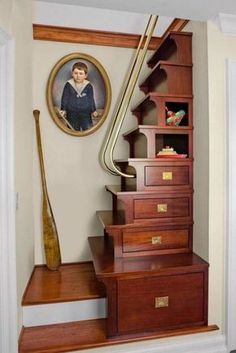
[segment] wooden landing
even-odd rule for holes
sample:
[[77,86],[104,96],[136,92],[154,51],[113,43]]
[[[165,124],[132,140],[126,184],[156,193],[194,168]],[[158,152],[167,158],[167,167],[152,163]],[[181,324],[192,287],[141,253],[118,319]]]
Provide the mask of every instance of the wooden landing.
[[58,271],[49,271],[46,266],[36,266],[32,274],[24,294],[22,301],[22,306],[40,304],[64,302],[100,298],[106,296],[104,287],[96,278],[92,262],[79,263],[65,264],[61,265]]
[[140,335],[130,335],[112,338],[106,338],[106,319],[100,319],[98,320],[90,320],[63,324],[51,325],[28,328],[23,328],[19,349],[19,353],[59,353],[85,349],[112,345],[150,339],[154,339],[182,335],[207,332],[218,329],[216,325],[195,327],[175,330],[163,331]]

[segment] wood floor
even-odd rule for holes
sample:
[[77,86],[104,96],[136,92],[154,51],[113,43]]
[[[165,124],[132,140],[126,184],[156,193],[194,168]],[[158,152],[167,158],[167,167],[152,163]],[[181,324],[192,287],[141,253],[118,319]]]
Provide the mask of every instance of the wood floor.
[[188,334],[212,331],[217,329],[216,325],[209,326],[197,327],[189,329],[181,329],[155,333],[138,336],[132,335],[114,338],[106,338],[106,319],[99,319],[97,320],[90,320],[70,323],[27,328],[23,329],[21,342],[19,349],[19,353],[58,353],[67,352],[75,350],[81,350],[95,347],[99,347],[136,341],[174,336]]
[[[218,329],[216,325],[179,329],[174,329],[163,332],[161,331],[136,335],[130,335],[112,338],[107,338],[106,334],[107,330],[106,325],[108,320],[104,319],[89,320],[32,327],[23,327],[19,341],[19,353],[57,353],[68,352],[86,349],[136,341],[196,333],[212,331]],[[92,262],[69,264],[62,265],[58,271],[50,271],[44,266],[36,266],[33,272],[22,301],[22,305],[31,305],[66,302],[67,301],[80,300],[105,297],[104,287],[96,280],[94,269]]]

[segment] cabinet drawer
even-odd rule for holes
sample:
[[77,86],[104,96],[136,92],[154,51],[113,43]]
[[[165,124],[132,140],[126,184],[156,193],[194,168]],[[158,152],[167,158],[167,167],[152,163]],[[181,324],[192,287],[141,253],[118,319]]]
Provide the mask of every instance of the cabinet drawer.
[[190,202],[189,197],[177,197],[173,198],[166,198],[146,199],[142,199],[134,200],[134,218],[158,218],[181,217],[185,217],[190,216]]
[[205,319],[204,306],[207,294],[204,290],[204,272],[174,275],[147,278],[129,279],[118,281],[118,306],[119,310],[118,317],[118,329],[120,333],[125,333],[137,331],[169,328],[193,324],[204,324]]
[[123,234],[123,251],[126,252],[147,251],[158,250],[170,249],[187,248],[189,244],[189,229],[184,229],[176,230],[170,229],[172,230],[163,230],[141,231],[136,232],[124,231]]
[[148,166],[146,167],[145,168],[145,185],[148,186],[162,186],[173,185],[171,186],[189,185],[189,166]]

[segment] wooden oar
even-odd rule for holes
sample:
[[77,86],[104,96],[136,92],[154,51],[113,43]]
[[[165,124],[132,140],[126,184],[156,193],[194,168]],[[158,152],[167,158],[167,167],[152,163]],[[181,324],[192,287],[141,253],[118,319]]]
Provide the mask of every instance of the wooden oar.
[[33,113],[35,120],[36,128],[36,132],[38,151],[40,166],[42,186],[43,197],[42,208],[43,230],[43,239],[45,252],[46,264],[49,270],[57,270],[61,263],[61,257],[59,241],[56,225],[53,214],[50,202],[48,195],[45,172],[43,156],[42,145],[41,140],[40,125],[39,121],[40,111],[38,110],[34,110]]

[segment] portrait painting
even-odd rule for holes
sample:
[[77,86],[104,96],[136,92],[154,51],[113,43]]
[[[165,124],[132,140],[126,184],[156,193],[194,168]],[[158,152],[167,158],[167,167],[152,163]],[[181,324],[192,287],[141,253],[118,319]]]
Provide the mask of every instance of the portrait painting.
[[73,53],[65,56],[56,63],[51,72],[48,79],[46,95],[48,108],[51,116],[57,126],[67,133],[76,136],[86,136],[96,131],[103,123],[108,115],[111,99],[111,88],[109,78],[104,68],[96,59],[89,55],[81,53]]

